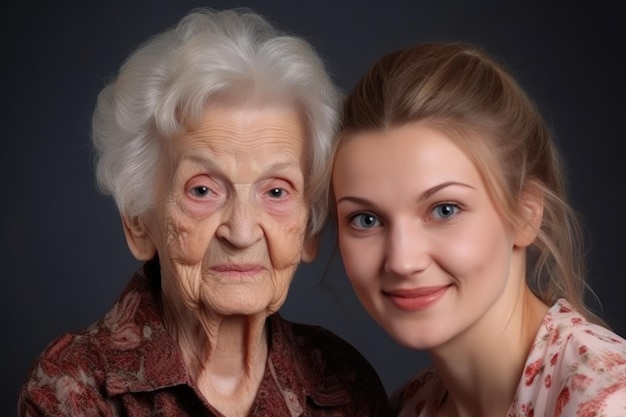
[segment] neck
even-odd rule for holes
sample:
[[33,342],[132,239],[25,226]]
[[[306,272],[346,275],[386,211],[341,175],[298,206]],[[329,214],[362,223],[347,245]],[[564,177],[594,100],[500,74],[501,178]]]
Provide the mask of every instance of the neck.
[[208,313],[200,314],[164,300],[164,312],[165,324],[179,347],[185,363],[200,391],[211,404],[228,416],[244,415],[248,413],[264,374],[268,355],[268,342],[265,326],[267,318],[265,314],[252,316],[221,316]]
[[496,305],[477,323],[465,332],[445,345],[431,351],[433,361],[449,393],[441,415],[466,416],[500,416],[505,415],[511,404],[520,381],[529,351],[548,307],[539,300],[522,281],[523,285],[513,303],[510,302],[511,298],[503,297],[506,302]]

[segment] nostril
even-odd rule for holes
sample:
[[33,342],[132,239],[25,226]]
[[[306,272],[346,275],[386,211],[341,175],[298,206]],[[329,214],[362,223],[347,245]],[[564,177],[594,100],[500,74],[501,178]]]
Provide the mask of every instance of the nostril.
[[247,247],[252,245],[262,238],[263,234],[262,229],[258,221],[253,217],[244,218],[241,217],[232,219],[219,225],[216,230],[216,237],[221,240],[226,241],[231,245],[235,247]]

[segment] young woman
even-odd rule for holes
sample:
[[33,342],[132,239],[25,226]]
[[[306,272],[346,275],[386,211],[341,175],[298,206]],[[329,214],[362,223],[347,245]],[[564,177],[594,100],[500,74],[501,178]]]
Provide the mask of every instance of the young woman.
[[343,126],[336,149],[332,183],[338,226],[339,244],[347,274],[361,302],[377,322],[401,345],[430,352],[433,364],[406,384],[397,398],[399,416],[626,416],[626,340],[607,329],[584,303],[585,281],[579,224],[566,199],[565,177],[560,157],[542,118],[522,89],[500,64],[475,47],[454,43],[430,43],[406,48],[382,57],[359,82],[344,104]]

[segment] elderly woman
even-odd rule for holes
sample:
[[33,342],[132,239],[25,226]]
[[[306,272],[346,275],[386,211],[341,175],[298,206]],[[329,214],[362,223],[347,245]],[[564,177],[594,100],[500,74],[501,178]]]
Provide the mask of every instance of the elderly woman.
[[243,10],[222,11],[194,10],[175,27],[152,39],[128,57],[115,80],[101,91],[93,119],[93,136],[97,154],[97,178],[102,189],[114,197],[120,212],[129,248],[136,258],[145,262],[109,313],[83,332],[64,335],[52,343],[37,360],[19,395],[19,416],[328,416],[384,416],[389,414],[385,391],[373,368],[352,346],[323,328],[289,323],[278,315],[299,262],[313,260],[326,211],[325,187],[332,139],[336,126],[338,94],[311,45],[296,37],[282,35],[256,13]]

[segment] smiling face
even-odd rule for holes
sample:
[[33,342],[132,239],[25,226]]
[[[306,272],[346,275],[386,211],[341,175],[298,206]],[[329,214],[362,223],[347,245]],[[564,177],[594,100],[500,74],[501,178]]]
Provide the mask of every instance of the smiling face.
[[138,258],[147,259],[158,251],[162,272],[162,286],[165,299],[205,314],[230,315],[268,314],[277,310],[283,303],[296,268],[301,260],[310,261],[314,255],[314,245],[304,241],[308,210],[304,189],[304,152],[305,130],[299,114],[289,107],[230,106],[226,104],[209,108],[200,124],[164,148],[155,208],[139,220],[139,226],[126,232],[131,248]]
[[452,140],[441,132],[421,124],[410,124],[382,132],[357,133],[344,142],[336,155],[332,183],[336,200],[339,246],[347,274],[361,302],[374,319],[401,344],[417,349],[432,349],[444,344],[481,322],[508,311],[524,281],[523,256],[516,244],[516,237],[502,220],[491,199],[480,174],[472,162]]

